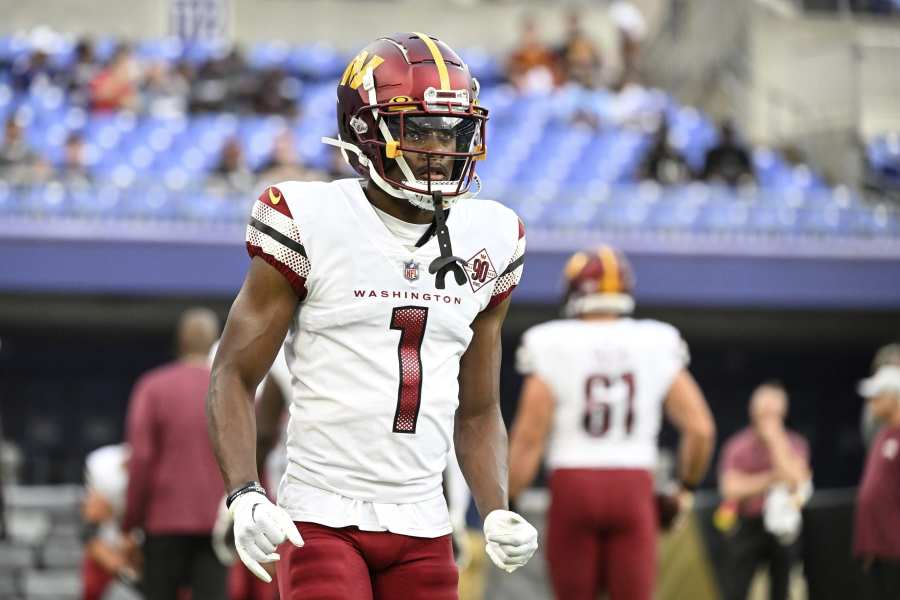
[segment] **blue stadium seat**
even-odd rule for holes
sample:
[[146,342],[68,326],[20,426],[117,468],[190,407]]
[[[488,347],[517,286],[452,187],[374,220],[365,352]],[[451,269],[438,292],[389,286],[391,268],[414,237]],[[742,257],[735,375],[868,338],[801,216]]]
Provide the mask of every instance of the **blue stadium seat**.
[[18,208],[18,195],[9,183],[3,180],[0,180],[0,216],[7,215],[11,215],[17,212]]
[[225,58],[231,49],[230,45],[220,40],[199,38],[197,39],[187,40],[183,41],[181,58],[191,65],[198,66],[210,60]]
[[46,184],[35,185],[19,191],[20,197],[19,210],[27,215],[45,218],[66,216],[68,210],[68,200],[64,186],[59,183],[54,182]]
[[254,44],[251,48],[247,56],[247,61],[250,66],[256,69],[266,69],[281,68],[286,66],[290,52],[290,48],[287,43],[279,41],[268,41]]
[[324,44],[313,44],[311,45],[295,46],[288,51],[284,64],[286,69],[306,79],[314,81],[329,81],[333,83],[333,80],[340,76],[351,58]]
[[500,61],[496,58],[496,54],[480,48],[463,48],[459,53],[461,58],[465,61],[469,68],[471,73],[478,79],[482,86],[490,86],[500,82],[505,78],[503,67]]
[[90,218],[110,218],[117,215],[119,199],[118,189],[114,186],[104,185],[102,186],[71,186],[67,188],[70,210],[74,216]]
[[175,37],[166,37],[168,38],[150,39],[144,40],[137,44],[135,51],[136,56],[140,59],[146,61],[159,61],[163,62],[174,63],[180,59],[184,51],[184,47],[182,41]]
[[696,230],[707,232],[732,233],[744,229],[748,223],[750,210],[747,204],[737,201],[720,200],[707,204],[701,209],[696,222]]

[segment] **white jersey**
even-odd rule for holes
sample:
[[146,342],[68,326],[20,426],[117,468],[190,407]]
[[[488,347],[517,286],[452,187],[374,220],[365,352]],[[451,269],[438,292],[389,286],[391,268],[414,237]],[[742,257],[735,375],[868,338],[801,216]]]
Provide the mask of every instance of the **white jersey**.
[[687,348],[675,327],[657,321],[623,318],[610,321],[556,320],[533,327],[524,334],[517,359],[522,373],[538,375],[551,389],[555,402],[554,416],[546,460],[548,468],[655,468],[657,458],[657,438],[661,424],[664,401],[676,375],[689,362]]
[[126,463],[129,451],[127,446],[123,444],[102,446],[87,455],[85,462],[85,485],[104,499],[110,505],[112,517],[99,525],[98,537],[110,544],[117,545],[122,541],[121,528],[121,520],[124,514],[125,508],[128,477]]
[[506,298],[520,279],[524,257],[524,229],[513,211],[491,200],[464,200],[453,206],[447,219],[454,254],[466,260],[466,280],[460,286],[448,272],[445,289],[438,289],[428,266],[440,254],[436,237],[411,251],[387,229],[366,197],[356,178],[332,182],[287,182],[268,188],[255,204],[247,235],[248,252],[264,259],[285,275],[302,301],[284,343],[293,384],[287,447],[288,468],[279,490],[279,501],[296,520],[309,520],[331,526],[358,525],[370,514],[388,530],[403,533],[403,524],[376,514],[386,505],[415,505],[443,513],[447,531],[426,524],[406,530],[429,537],[450,531],[442,491],[442,475],[452,443],[454,416],[458,403],[459,362],[472,337],[471,323],[480,312]]

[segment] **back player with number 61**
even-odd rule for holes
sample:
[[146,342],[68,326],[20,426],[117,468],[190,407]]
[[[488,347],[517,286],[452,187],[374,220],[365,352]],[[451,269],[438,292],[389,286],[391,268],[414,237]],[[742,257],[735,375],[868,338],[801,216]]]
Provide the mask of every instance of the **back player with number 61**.
[[[634,307],[632,270],[623,254],[606,245],[597,250],[578,252],[570,258],[563,273],[568,287],[563,308],[568,318],[537,325],[525,332],[517,357],[519,369],[526,376],[511,437],[510,464],[510,497],[515,498],[534,478],[546,449],[551,503],[547,519],[546,557],[556,598],[567,600],[593,600],[605,589],[613,600],[651,600],[655,586],[657,529],[691,504],[691,492],[705,475],[714,443],[714,424],[702,392],[687,369],[688,351],[676,328],[658,321],[629,318]],[[663,411],[680,432],[679,469],[680,490],[668,503],[655,495],[652,474],[657,464],[657,440]]]
[[[272,579],[262,565],[276,561],[281,600],[456,599],[457,580],[441,476],[453,448],[484,522],[488,554],[499,568],[511,572],[527,562],[537,547],[537,530],[507,507],[507,437],[499,408],[500,338],[510,296],[524,269],[525,229],[513,211],[493,201],[469,199],[480,187],[474,163],[486,157],[485,136],[486,109],[478,104],[478,84],[457,54],[443,42],[422,33],[401,33],[375,40],[348,65],[337,87],[338,138],[322,140],[336,147],[361,178],[326,182],[282,182],[267,188],[255,203],[247,230],[250,270],[231,309],[213,365],[208,402],[209,433],[225,480],[238,553],[243,563],[263,581]],[[254,391],[283,343],[293,381],[287,441],[288,466],[273,505],[259,484],[255,456]]]

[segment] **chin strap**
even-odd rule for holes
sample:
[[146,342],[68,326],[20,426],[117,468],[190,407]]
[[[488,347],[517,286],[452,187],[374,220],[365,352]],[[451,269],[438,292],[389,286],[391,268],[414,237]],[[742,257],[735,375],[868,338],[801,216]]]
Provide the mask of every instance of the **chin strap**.
[[466,264],[463,259],[452,254],[452,246],[446,221],[446,211],[443,204],[442,191],[433,191],[434,215],[433,225],[437,236],[440,252],[440,256],[432,261],[428,272],[435,275],[435,288],[440,289],[445,289],[445,278],[448,271],[453,271],[457,284],[461,286],[465,284],[467,278],[464,268]]

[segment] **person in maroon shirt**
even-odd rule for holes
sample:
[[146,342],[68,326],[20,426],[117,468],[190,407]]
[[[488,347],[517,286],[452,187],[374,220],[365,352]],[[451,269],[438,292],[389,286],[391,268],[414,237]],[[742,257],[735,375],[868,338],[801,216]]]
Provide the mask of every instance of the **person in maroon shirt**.
[[127,415],[127,441],[131,448],[128,470],[129,479],[123,530],[142,529],[145,535],[143,584],[146,600],[176,600],[179,587],[190,587],[194,599],[220,599],[226,596],[226,569],[217,559],[211,546],[211,535],[219,506],[225,490],[206,430],[205,400],[210,376],[208,353],[219,333],[219,322],[210,310],[194,308],[181,315],[177,331],[178,359],[143,374],[134,386]]
[[871,377],[861,382],[859,392],[867,400],[873,416],[883,424],[870,448],[861,483],[858,490],[855,523],[854,554],[862,560],[866,581],[866,598],[892,600],[900,598],[900,366],[887,365],[882,367]]
[[727,600],[744,600],[757,568],[761,563],[768,563],[771,600],[786,600],[791,566],[796,555],[797,543],[785,544],[765,528],[763,512],[767,494],[775,485],[786,484],[792,492],[804,487],[811,481],[808,444],[802,436],[785,428],[784,423],[788,407],[787,393],[779,382],[767,382],[759,386],[751,396],[750,411],[751,425],[733,435],[726,443],[721,454],[719,472],[719,490],[725,502],[736,506],[738,521],[728,537],[723,597]]

